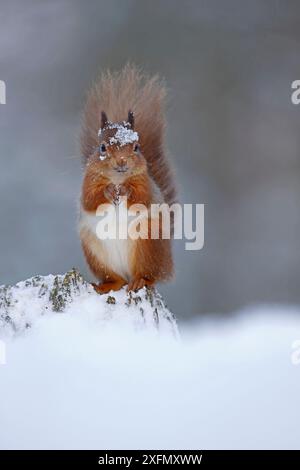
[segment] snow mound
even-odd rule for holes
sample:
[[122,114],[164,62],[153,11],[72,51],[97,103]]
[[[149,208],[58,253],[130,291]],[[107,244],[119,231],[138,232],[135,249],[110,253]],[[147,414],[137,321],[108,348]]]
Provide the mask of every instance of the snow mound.
[[126,288],[104,295],[97,294],[91,285],[85,281],[78,270],[74,269],[63,275],[36,276],[12,286],[0,286],[0,337],[9,336],[19,334],[32,327],[39,318],[45,315],[58,314],[77,315],[95,322],[101,328],[116,326],[135,331],[146,331],[151,334],[161,334],[179,337],[175,318],[165,305],[162,298],[155,289],[145,288],[135,293],[127,293]]
[[299,449],[300,437],[299,423],[300,369],[300,308],[278,307],[255,307],[228,317],[223,316],[181,325],[181,341],[174,341],[177,331],[176,322],[155,291],[142,290],[130,296],[124,290],[110,295],[101,296],[95,293],[75,270],[63,276],[36,277],[12,287],[1,288],[0,388],[0,449],[273,449]]

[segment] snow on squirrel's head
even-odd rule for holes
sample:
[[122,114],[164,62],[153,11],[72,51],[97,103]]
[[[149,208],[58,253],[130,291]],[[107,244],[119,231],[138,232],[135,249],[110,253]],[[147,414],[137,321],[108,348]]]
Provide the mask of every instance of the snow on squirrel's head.
[[135,143],[139,141],[139,137],[138,133],[134,131],[134,115],[132,111],[128,111],[128,120],[120,123],[115,123],[108,121],[106,113],[104,112],[101,113],[101,127],[99,130],[98,135],[101,140],[105,137],[108,145],[115,145],[119,147],[123,147],[123,146],[131,143]]
[[114,182],[119,183],[131,176],[134,176],[145,172],[147,168],[146,161],[142,154],[139,142],[139,134],[134,129],[134,115],[132,111],[128,111],[127,121],[115,122],[109,121],[105,112],[101,112],[101,126],[98,132],[99,142],[99,146],[97,150],[97,161],[105,174]]

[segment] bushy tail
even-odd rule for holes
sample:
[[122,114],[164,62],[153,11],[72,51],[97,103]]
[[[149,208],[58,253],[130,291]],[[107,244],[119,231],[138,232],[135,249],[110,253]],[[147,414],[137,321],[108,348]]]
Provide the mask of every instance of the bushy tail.
[[128,64],[118,73],[105,72],[89,91],[82,121],[81,146],[82,155],[86,161],[93,152],[98,143],[98,132],[101,122],[101,111],[105,111],[109,121],[116,122],[127,120],[128,111],[132,110],[134,114],[135,128],[139,135],[142,151],[148,163],[149,174],[161,190],[165,202],[171,204],[175,201],[176,193],[173,173],[164,146],[165,124],[164,110],[166,91],[158,76],[148,77],[143,74],[135,67]]

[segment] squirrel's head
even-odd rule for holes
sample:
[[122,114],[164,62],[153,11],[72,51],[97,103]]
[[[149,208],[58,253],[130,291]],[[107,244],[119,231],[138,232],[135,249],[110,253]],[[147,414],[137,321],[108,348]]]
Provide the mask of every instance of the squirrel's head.
[[114,182],[119,183],[130,177],[143,173],[147,170],[147,166],[145,158],[143,157],[139,142],[139,135],[134,129],[134,114],[129,110],[127,121],[115,123],[109,121],[105,113],[101,112],[101,127],[98,134],[99,138],[99,147],[93,157],[93,161],[103,173]]

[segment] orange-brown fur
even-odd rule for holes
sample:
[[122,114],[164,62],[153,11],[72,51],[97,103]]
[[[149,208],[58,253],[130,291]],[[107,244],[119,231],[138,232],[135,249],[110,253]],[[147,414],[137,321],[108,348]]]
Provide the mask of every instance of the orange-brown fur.
[[[116,187],[120,196],[127,196],[128,207],[137,203],[149,207],[154,200],[153,186],[152,181],[156,184],[162,195],[162,202],[173,203],[176,195],[173,174],[164,150],[164,132],[165,124],[163,110],[165,90],[156,76],[149,80],[133,67],[127,66],[118,74],[105,73],[89,93],[84,113],[81,146],[86,163],[82,189],[81,206],[86,213],[95,214],[98,206],[104,203],[114,203]],[[82,229],[80,233],[83,250],[91,271],[102,283],[97,286],[97,292],[104,293],[111,289],[116,290],[128,283],[130,289],[138,289],[146,285],[151,285],[158,281],[170,279],[173,272],[173,266],[170,240],[162,239],[160,230],[160,239],[138,239],[131,243],[133,247],[130,253],[131,279],[125,279],[102,261],[101,246],[88,230]],[[105,111],[110,122],[120,122],[126,120],[128,110],[133,110],[135,121],[134,129],[139,133],[140,152],[136,153],[132,143],[122,146],[106,145],[107,158],[103,161],[100,160],[99,143],[107,143],[113,132],[104,128],[99,140],[98,131],[101,126],[101,111]],[[119,173],[116,169],[122,164],[126,164],[126,173]],[[150,235],[150,214],[148,228]]]
[[164,112],[165,104],[166,90],[158,76],[148,77],[135,67],[127,64],[120,72],[112,73],[108,71],[102,74],[92,87],[88,94],[82,120],[81,149],[84,161],[88,161],[95,149],[99,144],[98,131],[101,126],[101,112],[105,111],[110,121],[117,122],[126,119],[129,110],[134,111],[135,121],[135,130],[139,133],[141,146],[148,165],[149,174],[154,180],[162,192],[164,201],[170,205],[176,201],[176,189],[173,170],[170,164],[165,145],[165,131],[166,125]]

